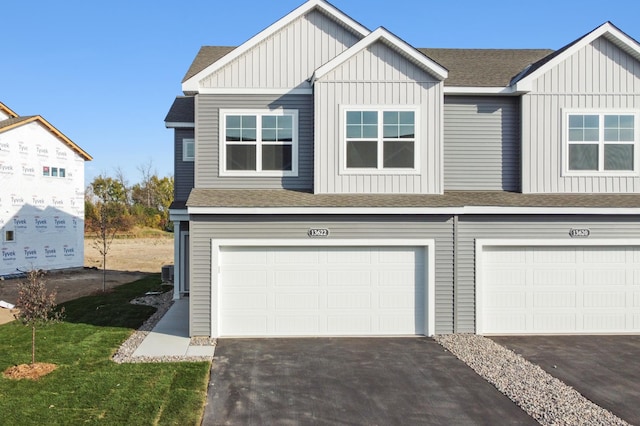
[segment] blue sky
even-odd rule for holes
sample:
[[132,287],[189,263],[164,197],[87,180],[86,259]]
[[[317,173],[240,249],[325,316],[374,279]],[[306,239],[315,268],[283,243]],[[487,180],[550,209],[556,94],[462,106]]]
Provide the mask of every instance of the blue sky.
[[[33,0],[28,2],[12,1],[2,5],[2,41],[0,75],[0,100],[20,115],[41,115],[95,158],[86,165],[86,183],[102,172],[112,176],[116,167],[120,167],[131,184],[140,180],[139,166],[150,163],[161,177],[173,173],[172,132],[164,127],[163,120],[175,96],[181,95],[181,80],[201,45],[239,45],[301,4],[304,0],[184,0],[180,2],[161,0]],[[383,26],[415,47],[506,48],[559,48],[609,20],[636,40],[640,40],[640,2],[636,0],[581,1],[549,0],[528,1],[470,0],[445,1],[422,0],[332,0],[332,4],[371,30]]]

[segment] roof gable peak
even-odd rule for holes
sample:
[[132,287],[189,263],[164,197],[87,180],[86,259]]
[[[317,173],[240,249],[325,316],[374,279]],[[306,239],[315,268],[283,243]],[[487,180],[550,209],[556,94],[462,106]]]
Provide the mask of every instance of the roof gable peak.
[[448,70],[383,27],[379,27],[357,43],[327,63],[317,69],[311,79],[311,84],[351,58],[359,52],[377,42],[382,41],[398,49],[401,53],[439,79],[442,80],[446,79],[448,75]]
[[305,15],[314,10],[319,10],[330,16],[362,37],[364,37],[370,33],[368,29],[351,18],[325,0],[308,0],[300,6],[248,40],[215,62],[184,81],[182,85],[183,92],[188,93],[198,92],[200,80],[220,69],[245,53],[262,41],[266,39],[300,17]]
[[540,60],[537,64],[533,64],[514,79],[513,83],[517,92],[525,92],[530,91],[534,80],[577,52],[585,46],[591,43],[598,38],[603,37],[610,41],[640,62],[640,43],[622,31],[610,21],[605,22],[587,34],[568,44],[546,57]]

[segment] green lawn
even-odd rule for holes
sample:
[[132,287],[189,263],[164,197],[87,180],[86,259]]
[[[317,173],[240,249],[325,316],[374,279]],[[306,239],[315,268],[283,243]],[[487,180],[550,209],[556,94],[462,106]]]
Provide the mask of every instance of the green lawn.
[[[159,275],[153,275],[141,280],[118,287],[108,294],[81,298],[64,304],[66,314],[64,322],[39,328],[37,332],[36,361],[58,364],[58,369],[37,381],[25,380],[18,381],[0,377],[0,423],[18,425],[67,425],[90,424],[123,425],[199,425],[205,399],[210,363],[115,364],[110,358],[120,344],[154,312],[156,308],[130,305],[129,300],[150,290],[158,290],[160,286]],[[14,322],[0,326],[0,371],[17,364],[29,363],[31,359],[31,329]]]

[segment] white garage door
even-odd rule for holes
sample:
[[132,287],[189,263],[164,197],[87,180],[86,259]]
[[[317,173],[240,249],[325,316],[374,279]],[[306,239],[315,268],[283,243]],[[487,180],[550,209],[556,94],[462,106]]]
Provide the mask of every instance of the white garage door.
[[479,293],[479,333],[597,333],[640,332],[640,248],[613,246],[608,247],[582,246],[566,247],[484,247],[482,251],[482,279]]
[[424,248],[416,247],[220,247],[219,262],[219,318],[220,336],[295,336],[425,334],[425,260]]

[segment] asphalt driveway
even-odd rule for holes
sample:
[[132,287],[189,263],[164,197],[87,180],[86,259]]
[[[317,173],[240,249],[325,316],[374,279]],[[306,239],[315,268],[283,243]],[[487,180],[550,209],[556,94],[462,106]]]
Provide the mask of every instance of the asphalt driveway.
[[592,336],[509,336],[491,337],[491,339],[521,355],[526,359],[538,365],[547,372],[575,389],[590,400],[630,423],[640,425],[640,335],[616,336]]
[[298,339],[219,339],[214,358],[203,425],[235,424],[240,425],[263,424],[294,425],[306,424],[389,425],[407,424],[450,425],[538,424],[533,419],[464,364],[430,338],[320,338]]

